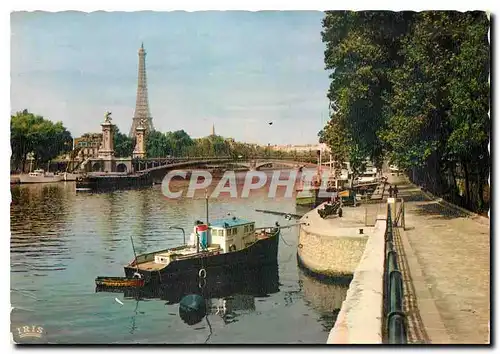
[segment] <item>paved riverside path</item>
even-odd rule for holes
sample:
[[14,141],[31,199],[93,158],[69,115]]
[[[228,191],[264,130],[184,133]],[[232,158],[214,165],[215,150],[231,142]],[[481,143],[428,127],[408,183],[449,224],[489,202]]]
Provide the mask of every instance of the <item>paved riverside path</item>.
[[395,237],[396,249],[405,282],[405,308],[408,318],[408,335],[409,343],[461,344],[485,344],[490,342],[489,328],[490,314],[490,226],[472,219],[466,214],[430,198],[414,185],[407,181],[405,177],[391,175],[388,180],[389,184],[398,185],[399,197],[405,198],[406,230],[398,228]]

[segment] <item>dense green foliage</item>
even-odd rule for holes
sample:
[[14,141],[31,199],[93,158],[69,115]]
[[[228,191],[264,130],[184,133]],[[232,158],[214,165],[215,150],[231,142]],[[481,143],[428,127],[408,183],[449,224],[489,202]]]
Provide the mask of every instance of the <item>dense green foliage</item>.
[[[160,158],[169,156],[176,157],[216,157],[229,156],[235,158],[251,158],[255,157],[286,158],[307,162],[316,162],[316,152],[307,153],[274,151],[271,147],[265,147],[254,144],[238,142],[215,135],[197,139],[193,139],[183,130],[164,133],[156,131],[147,134],[145,139],[147,158]],[[71,135],[60,122],[54,123],[41,117],[24,110],[11,117],[11,170],[22,170],[29,153],[33,153],[35,167],[57,158],[64,162],[67,156],[71,160],[76,159],[82,148],[78,147],[72,150],[73,142]],[[114,126],[114,148],[116,157],[131,157],[135,146],[135,140],[120,132],[117,126]],[[90,133],[82,135],[90,138]]]
[[54,123],[39,116],[24,110],[11,117],[10,130],[11,128],[11,148],[12,152],[11,159],[11,169],[22,170],[27,158],[27,153],[32,153],[36,164],[46,163],[60,154],[72,150],[72,138],[70,132],[65,128],[61,122]]
[[486,208],[484,192],[490,168],[490,158],[488,147],[490,130],[489,109],[489,82],[490,50],[488,42],[489,20],[484,12],[457,12],[435,11],[415,13],[409,12],[355,12],[341,11],[326,13],[323,23],[323,40],[326,44],[325,59],[326,69],[331,71],[331,83],[328,96],[332,103],[331,120],[318,136],[331,147],[339,161],[360,161],[359,156],[370,156],[379,166],[384,158],[406,170],[415,182],[424,185],[433,192],[472,210],[482,211]]
[[226,156],[246,158],[259,157],[267,156],[271,158],[295,158],[299,160],[315,161],[315,154],[302,154],[294,152],[290,153],[275,151],[270,148],[264,147],[258,145],[239,142],[216,135],[193,139],[183,130],[171,132],[163,133],[157,131],[149,133],[146,137],[146,150],[148,158],[172,156],[180,157],[189,156],[209,156],[217,157]]
[[114,145],[115,157],[127,157],[131,156],[135,146],[135,139],[131,138],[127,135],[120,132],[117,126],[115,124],[114,129],[114,137],[113,141]]

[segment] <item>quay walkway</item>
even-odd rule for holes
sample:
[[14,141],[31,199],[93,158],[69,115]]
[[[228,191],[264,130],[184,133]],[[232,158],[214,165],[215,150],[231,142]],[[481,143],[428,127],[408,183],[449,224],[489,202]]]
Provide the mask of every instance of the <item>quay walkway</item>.
[[388,184],[398,186],[399,194],[405,201],[405,216],[406,230],[396,228],[396,249],[400,257],[399,264],[404,280],[404,303],[408,326],[408,343],[437,344],[490,344],[490,228],[488,219],[476,216],[453,207],[423,192],[404,177],[389,175]]
[[[346,218],[319,219],[316,209],[302,217],[303,224],[299,231],[299,242],[298,257],[303,266],[316,273],[326,276],[352,274],[353,278],[335,325],[328,339],[328,344],[381,344],[384,340],[384,327],[382,317],[382,289],[384,266],[384,240],[383,231],[387,224],[387,190],[390,185],[398,185],[398,200],[404,199],[404,227],[393,227],[394,246],[397,256],[398,266],[403,278],[403,308],[406,318],[406,343],[411,344],[490,344],[490,300],[491,296],[490,275],[490,226],[489,219],[456,207],[423,191],[404,176],[389,175],[385,191],[381,187],[377,191],[378,204],[371,201],[357,208],[345,208]],[[363,235],[353,232],[359,228],[365,229]]]

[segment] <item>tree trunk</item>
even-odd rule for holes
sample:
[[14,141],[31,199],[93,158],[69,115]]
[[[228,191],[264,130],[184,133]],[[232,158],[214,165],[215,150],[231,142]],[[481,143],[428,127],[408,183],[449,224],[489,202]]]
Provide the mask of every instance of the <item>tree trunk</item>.
[[470,198],[469,179],[469,171],[467,163],[465,160],[462,160],[462,164],[464,173],[465,185],[465,205],[467,209],[470,209]]
[[25,167],[26,157],[24,156],[22,157],[21,158],[21,164],[20,169],[23,174],[25,171]]
[[479,192],[478,206],[480,211],[483,212],[485,211],[484,190],[485,180],[486,180],[485,175],[485,170],[481,163],[479,163],[478,168],[478,194]]
[[453,184],[450,189],[451,189],[451,193],[452,203],[457,204],[457,205],[460,204],[459,199],[459,194],[457,184],[455,167],[455,163],[453,163],[450,167],[451,174],[452,178],[452,182]]

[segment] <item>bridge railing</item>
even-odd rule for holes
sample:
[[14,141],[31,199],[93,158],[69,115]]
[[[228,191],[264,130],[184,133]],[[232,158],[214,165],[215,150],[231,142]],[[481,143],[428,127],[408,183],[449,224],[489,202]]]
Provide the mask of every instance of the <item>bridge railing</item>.
[[266,161],[289,161],[307,163],[313,163],[315,162],[303,161],[299,159],[289,158],[272,157],[262,156],[242,157],[224,156],[215,157],[199,156],[190,156],[186,157],[162,157],[154,158],[134,159],[134,162],[140,163],[167,162],[173,163],[177,162],[192,161],[201,161],[205,160],[210,161],[224,161],[231,160],[236,162],[251,161],[255,160]]
[[402,273],[398,270],[397,254],[394,245],[394,225],[392,219],[391,204],[387,204],[387,223],[385,235],[385,260],[384,283],[384,316],[386,339],[389,344],[407,344],[407,325],[406,316],[403,310],[403,304],[404,294]]

